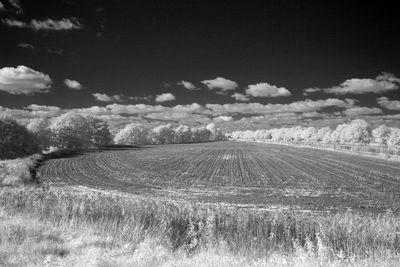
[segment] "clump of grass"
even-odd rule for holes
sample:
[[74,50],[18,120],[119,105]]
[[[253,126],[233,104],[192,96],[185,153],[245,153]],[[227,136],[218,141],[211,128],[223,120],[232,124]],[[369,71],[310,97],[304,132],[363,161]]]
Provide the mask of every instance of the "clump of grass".
[[0,161],[0,184],[5,185],[15,185],[28,184],[36,181],[36,168],[41,160],[41,155],[34,155],[26,158],[21,158],[10,160],[6,160]]

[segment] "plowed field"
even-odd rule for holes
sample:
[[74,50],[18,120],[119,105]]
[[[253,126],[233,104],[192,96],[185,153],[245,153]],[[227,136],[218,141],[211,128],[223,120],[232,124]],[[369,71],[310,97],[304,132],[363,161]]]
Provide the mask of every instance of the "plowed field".
[[150,197],[218,203],[248,207],[256,207],[270,209],[314,210],[318,211],[344,209],[378,210],[395,209],[400,208],[400,163],[336,152],[278,145],[244,142],[217,142],[217,143],[146,146],[141,148],[112,150],[92,152],[69,158],[50,159],[39,169],[42,179],[46,182],[59,185],[82,185],[88,187],[143,195]]

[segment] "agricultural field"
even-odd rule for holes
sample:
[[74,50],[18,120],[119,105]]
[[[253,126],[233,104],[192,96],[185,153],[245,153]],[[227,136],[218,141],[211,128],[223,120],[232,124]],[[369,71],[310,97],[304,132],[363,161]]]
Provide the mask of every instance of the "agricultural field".
[[144,146],[137,148],[122,148],[83,153],[69,157],[49,159],[39,170],[40,175],[44,182],[59,186],[68,185],[110,190],[161,199],[184,200],[211,203],[219,203],[241,207],[272,210],[324,211],[349,210],[383,211],[389,209],[398,211],[400,207],[400,163],[338,152],[278,145],[246,142],[217,142],[211,143]]

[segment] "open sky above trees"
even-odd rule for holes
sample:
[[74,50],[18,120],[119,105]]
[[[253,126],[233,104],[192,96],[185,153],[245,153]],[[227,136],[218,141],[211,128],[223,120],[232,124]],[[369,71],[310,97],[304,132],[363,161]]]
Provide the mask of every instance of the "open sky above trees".
[[108,121],[112,127],[121,127],[129,122],[150,125],[170,123],[195,125],[214,122],[225,131],[272,128],[298,125],[322,127],[336,125],[357,118],[364,119],[372,125],[400,126],[400,64],[399,35],[400,21],[397,10],[390,2],[381,1],[377,3],[334,1],[257,1],[238,4],[228,1],[114,1],[41,0],[37,1],[0,0],[0,112],[26,124],[33,118],[58,116],[67,112],[92,115]]

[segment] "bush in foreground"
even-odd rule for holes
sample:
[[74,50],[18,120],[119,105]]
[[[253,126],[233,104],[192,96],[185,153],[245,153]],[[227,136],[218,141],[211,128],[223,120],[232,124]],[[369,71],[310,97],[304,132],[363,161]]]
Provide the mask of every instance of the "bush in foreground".
[[41,159],[41,155],[35,155],[25,158],[0,161],[0,185],[17,185],[26,184],[30,183],[35,182],[36,176],[36,166]]
[[41,150],[39,143],[35,135],[27,130],[24,126],[22,126],[15,121],[11,119],[0,119],[0,159],[10,159],[27,156],[35,153],[39,153]]

